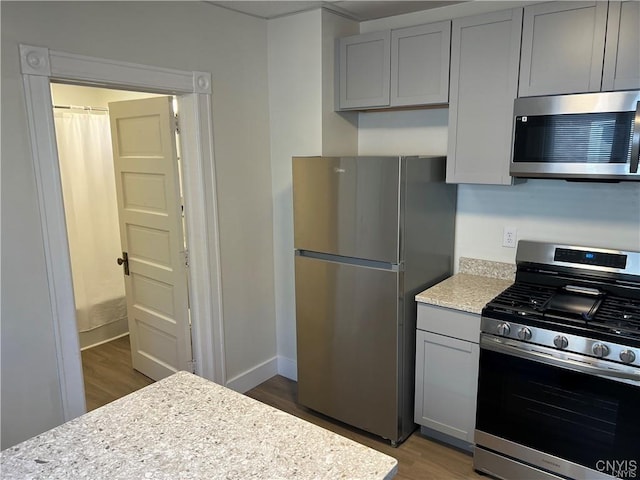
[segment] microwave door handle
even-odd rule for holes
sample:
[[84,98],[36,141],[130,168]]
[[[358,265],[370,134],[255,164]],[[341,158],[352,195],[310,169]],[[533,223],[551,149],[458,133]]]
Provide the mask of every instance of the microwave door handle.
[[639,100],[636,104],[636,110],[634,120],[633,134],[631,155],[630,162],[630,173],[638,173],[638,170],[640,159],[640,102]]

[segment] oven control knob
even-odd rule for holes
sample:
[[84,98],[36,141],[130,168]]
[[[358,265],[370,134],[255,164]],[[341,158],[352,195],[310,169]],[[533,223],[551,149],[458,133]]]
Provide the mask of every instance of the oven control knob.
[[621,351],[619,355],[620,360],[625,363],[632,363],[635,361],[636,357],[635,353],[631,350],[626,349],[622,351]]
[[518,337],[522,340],[530,340],[532,336],[532,334],[531,330],[527,327],[523,327],[519,329],[518,333]]
[[557,335],[554,339],[554,344],[557,348],[562,349],[566,348],[568,345],[568,340],[565,336],[559,335]]
[[599,343],[597,343],[592,346],[592,353],[596,356],[602,358],[602,357],[606,357],[609,353],[609,349],[606,344]]
[[504,336],[508,336],[510,332],[510,327],[509,323],[504,322],[497,325],[497,331],[500,335]]

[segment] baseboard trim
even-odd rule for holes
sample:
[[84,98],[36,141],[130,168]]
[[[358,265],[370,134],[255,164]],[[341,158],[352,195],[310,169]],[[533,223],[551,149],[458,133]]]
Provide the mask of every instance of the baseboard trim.
[[296,360],[281,356],[277,356],[277,373],[293,381],[297,381],[297,362]]
[[87,331],[79,332],[78,335],[81,351],[98,346],[129,334],[127,318],[125,318],[118,321],[103,325],[97,328]]
[[475,444],[456,438],[444,433],[435,430],[429,427],[424,426],[420,426],[420,433],[426,436],[441,442],[448,444],[466,452],[472,454]]
[[257,386],[267,380],[278,374],[278,360],[276,356],[272,358],[228,380],[225,386],[237,392],[243,393]]

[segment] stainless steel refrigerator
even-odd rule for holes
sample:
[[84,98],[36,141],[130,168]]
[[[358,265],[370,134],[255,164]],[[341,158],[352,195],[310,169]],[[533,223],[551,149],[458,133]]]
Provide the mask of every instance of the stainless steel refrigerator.
[[293,157],[293,189],[298,388],[298,402],[314,410],[387,439],[394,445],[404,440],[416,428],[413,420],[416,310],[415,294],[448,277],[452,273],[456,192],[455,186],[445,184],[445,159],[441,157]]

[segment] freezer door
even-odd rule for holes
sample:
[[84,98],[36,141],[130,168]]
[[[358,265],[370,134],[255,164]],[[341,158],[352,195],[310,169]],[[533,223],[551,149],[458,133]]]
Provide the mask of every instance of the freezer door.
[[293,157],[293,174],[294,243],[296,249],[374,260],[391,263],[398,263],[399,247],[399,177],[401,157]]
[[394,441],[399,440],[398,384],[398,276],[402,273],[295,256],[297,337],[298,403],[349,424]]

